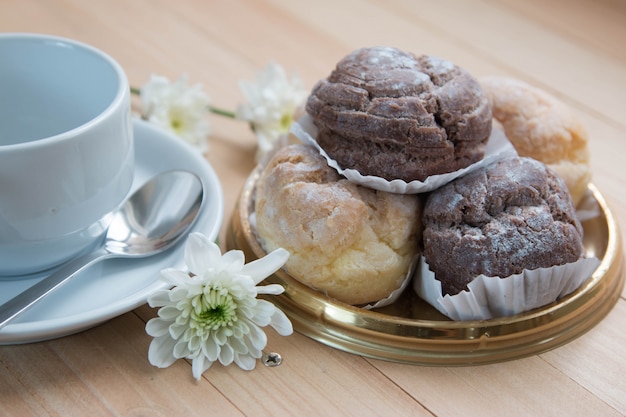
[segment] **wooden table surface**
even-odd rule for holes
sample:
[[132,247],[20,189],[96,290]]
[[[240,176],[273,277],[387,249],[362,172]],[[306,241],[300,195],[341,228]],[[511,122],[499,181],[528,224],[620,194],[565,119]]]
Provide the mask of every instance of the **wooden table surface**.
[[[626,48],[626,3],[622,0],[574,1],[454,0],[285,1],[275,0],[108,0],[0,0],[0,32],[42,32],[80,40],[106,51],[121,63],[133,85],[142,85],[154,73],[174,78],[186,72],[191,83],[202,83],[213,104],[231,110],[244,100],[238,86],[239,79],[254,79],[256,72],[272,61],[299,75],[307,89],[327,75],[342,56],[361,46],[386,45],[447,58],[477,75],[507,75],[516,77],[547,90],[568,104],[589,130],[593,180],[610,204],[622,233],[626,236]],[[157,313],[145,305],[84,332],[44,342],[0,347],[0,415],[81,416],[226,416],[289,415],[348,416],[503,416],[626,416],[626,302],[623,294],[607,317],[590,331],[566,345],[532,357],[490,365],[462,367],[423,367],[370,359],[336,350],[296,333],[285,338],[268,329],[268,349],[280,353],[285,361],[278,368],[260,365],[252,372],[216,364],[197,381],[193,380],[190,363],[181,360],[165,370],[149,365],[146,355],[151,338],[145,333],[145,322]],[[238,194],[254,163],[256,138],[244,123],[209,115],[212,130],[208,160],[219,176],[225,192],[225,231]]]

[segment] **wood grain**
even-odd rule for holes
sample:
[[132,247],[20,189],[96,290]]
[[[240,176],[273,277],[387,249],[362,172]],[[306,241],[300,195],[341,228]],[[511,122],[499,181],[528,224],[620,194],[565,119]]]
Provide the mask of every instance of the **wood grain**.
[[[547,90],[570,106],[589,131],[594,181],[608,200],[622,234],[626,236],[626,171],[623,166],[626,149],[626,53],[622,45],[626,35],[626,3],[619,0],[586,1],[440,0],[347,0],[343,1],[223,0],[153,0],[1,0],[0,31],[43,32],[77,39],[105,50],[122,64],[133,86],[142,86],[154,72],[173,79],[186,72],[191,83],[201,83],[215,105],[232,111],[244,99],[237,85],[241,79],[253,80],[257,71],[273,60],[299,76],[307,88],[328,74],[337,60],[355,48],[372,45],[392,45],[418,53],[429,53],[449,59],[478,75],[504,75],[517,77]],[[277,416],[308,415],[377,416],[516,416],[540,415],[551,416],[626,415],[626,335],[626,289],[614,309],[601,323],[574,341],[541,355],[493,365],[458,367],[420,367],[364,358],[327,347],[300,334],[282,338],[269,329],[267,350],[280,353],[285,361],[278,367],[265,367],[260,361],[252,372],[216,364],[195,382],[188,361],[179,361],[166,370],[152,367],[146,359],[150,338],[145,332],[145,323],[157,313],[146,305],[79,334],[45,342],[0,347],[0,416]],[[246,124],[211,115],[212,131],[207,159],[217,172],[224,187],[226,215],[221,240],[244,180],[254,166],[256,139]]]

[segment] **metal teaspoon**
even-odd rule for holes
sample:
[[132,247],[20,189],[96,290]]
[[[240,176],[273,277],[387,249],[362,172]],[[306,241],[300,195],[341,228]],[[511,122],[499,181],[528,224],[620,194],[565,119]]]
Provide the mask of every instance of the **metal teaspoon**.
[[114,213],[104,241],[101,246],[94,250],[68,262],[52,274],[0,306],[0,329],[8,323],[56,288],[93,264],[102,260],[115,257],[145,257],[155,255],[172,247],[189,229],[194,222],[200,210],[204,198],[202,182],[197,176],[189,172],[177,170],[159,174],[147,182],[125,201]]

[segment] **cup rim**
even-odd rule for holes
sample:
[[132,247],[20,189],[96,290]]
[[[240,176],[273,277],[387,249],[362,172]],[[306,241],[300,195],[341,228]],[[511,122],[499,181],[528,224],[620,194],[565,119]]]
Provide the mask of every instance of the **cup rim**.
[[89,44],[76,40],[60,36],[42,33],[14,32],[8,32],[6,33],[0,33],[0,42],[6,39],[25,39],[46,42],[57,42],[65,44],[88,51],[100,57],[113,68],[119,80],[118,89],[113,99],[105,109],[97,115],[86,122],[71,129],[57,134],[32,141],[18,143],[5,145],[0,145],[0,152],[22,150],[55,143],[79,135],[115,112],[130,95],[130,89],[127,76],[120,64],[111,56],[105,52]]

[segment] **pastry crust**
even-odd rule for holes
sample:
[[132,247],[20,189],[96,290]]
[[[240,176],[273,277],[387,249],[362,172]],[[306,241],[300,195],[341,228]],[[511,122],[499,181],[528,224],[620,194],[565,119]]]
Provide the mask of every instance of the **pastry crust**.
[[388,180],[401,179],[408,182],[415,180],[423,181],[430,175],[452,172],[470,165],[484,157],[486,143],[491,131],[491,109],[478,81],[466,71],[448,61],[428,55],[417,56],[391,47],[373,47],[356,50],[341,60],[328,78],[317,82],[307,102],[306,110],[312,117],[319,132],[316,141],[343,168],[355,169],[363,175],[374,175]]
[[479,275],[505,277],[530,269],[560,265],[576,261],[584,256],[583,231],[568,191],[562,179],[541,162],[531,158],[509,157],[454,181],[431,193],[424,208],[424,255],[431,270],[442,284],[443,293],[453,295],[467,288],[467,284]]
[[484,77],[480,81],[491,103],[494,118],[502,125],[505,133],[520,155],[534,158],[546,164],[565,180],[575,205],[581,200],[591,179],[587,133],[584,127],[573,115],[566,105],[548,93],[519,80],[503,77]]
[[264,250],[271,251],[278,247],[286,248],[291,253],[284,269],[300,282],[348,304],[358,305],[381,300],[400,287],[416,254],[421,214],[420,198],[413,195],[401,195],[382,192],[356,185],[339,176],[313,147],[296,144],[280,149],[266,166],[257,183],[255,209],[257,232]]

